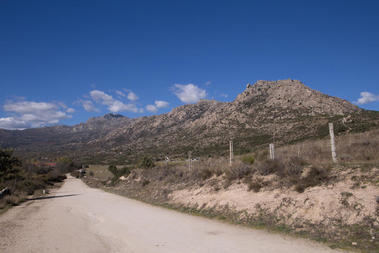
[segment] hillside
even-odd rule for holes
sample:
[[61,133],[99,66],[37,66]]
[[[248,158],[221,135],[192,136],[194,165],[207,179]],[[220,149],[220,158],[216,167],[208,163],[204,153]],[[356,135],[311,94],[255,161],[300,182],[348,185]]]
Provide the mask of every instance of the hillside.
[[356,132],[367,130],[378,126],[379,118],[379,112],[365,111],[342,99],[326,95],[311,89],[299,81],[295,80],[280,80],[278,81],[259,81],[252,85],[248,84],[245,91],[237,96],[233,102],[219,102],[211,100],[203,100],[195,104],[184,105],[176,108],[166,114],[131,119],[120,115],[108,114],[101,117],[91,118],[87,122],[72,126],[55,126],[18,131],[0,130],[0,146],[16,148],[16,154],[31,156],[42,156],[52,158],[63,156],[68,156],[87,162],[124,162],[132,161],[144,155],[150,155],[159,159],[168,155],[172,157],[184,157],[189,150],[193,151],[194,156],[221,155],[227,151],[229,138],[235,139],[235,153],[244,153],[255,149],[274,140],[277,144],[290,143],[309,138],[322,137],[328,135],[327,122],[335,122],[336,133],[349,131]]
[[88,185],[160,206],[168,207],[193,214],[219,219],[233,223],[309,238],[326,243],[332,248],[352,249],[357,252],[378,252],[379,243],[377,233],[379,225],[378,221],[379,153],[379,128],[367,132],[342,135],[337,137],[336,148],[338,155],[338,164],[333,163],[330,154],[329,139],[309,140],[290,145],[283,145],[275,150],[275,160],[268,159],[267,148],[235,157],[231,166],[227,157],[203,157],[192,162],[190,167],[187,161],[157,162],[150,167],[139,165],[115,168],[104,165],[89,165],[88,174],[82,178]]

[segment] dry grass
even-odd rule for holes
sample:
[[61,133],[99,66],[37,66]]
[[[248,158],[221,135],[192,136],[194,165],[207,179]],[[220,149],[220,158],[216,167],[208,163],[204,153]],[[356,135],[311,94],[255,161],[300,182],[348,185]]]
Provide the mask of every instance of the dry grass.
[[[289,204],[284,199],[291,200],[287,196],[280,202],[271,190],[288,193],[300,199],[300,203],[317,203],[317,194],[334,191],[328,187],[321,187],[315,188],[305,194],[299,194],[286,190],[290,189],[302,192],[311,187],[322,185],[334,186],[340,182],[344,189],[338,197],[343,205],[351,209],[351,201],[355,198],[350,191],[354,192],[350,186],[345,186],[345,182],[351,179],[358,190],[362,190],[375,180],[371,175],[375,172],[373,168],[379,164],[379,129],[364,133],[336,136],[338,164],[333,164],[330,152],[330,143],[328,138],[320,140],[310,140],[300,143],[276,147],[276,160],[268,160],[268,147],[249,154],[235,157],[233,165],[229,167],[229,161],[228,157],[201,158],[200,161],[193,161],[190,169],[187,161],[157,162],[155,167],[150,169],[136,169],[132,171],[127,181],[121,182],[117,190],[131,197],[159,204],[168,203],[171,193],[186,190],[191,194],[185,202],[190,201],[198,195],[198,187],[204,186],[205,192],[211,196],[205,203],[212,202],[214,197],[226,197],[223,190],[219,196],[215,193],[234,184],[228,192],[233,192],[236,186],[238,195],[246,188],[250,191],[261,193],[254,195],[244,195],[240,203],[244,203],[250,197],[249,201],[255,201],[258,196],[272,196],[272,203],[282,203]],[[346,227],[333,226],[331,231],[337,231],[336,237],[332,234],[325,234],[319,223],[310,223],[306,220],[302,232],[315,233],[315,238],[324,238],[336,241],[341,241],[345,231],[350,241],[367,242],[371,236],[368,232],[367,225]],[[272,217],[268,215],[259,217],[267,217],[268,221],[264,220],[266,226],[280,225],[276,216]],[[94,176],[101,175],[106,177],[107,165],[93,170]],[[234,204],[237,197],[235,194],[231,199]],[[316,194],[309,198],[312,202],[308,202],[308,195]],[[365,173],[374,172],[368,175],[361,174],[363,170]],[[359,164],[360,170],[354,170]],[[351,234],[355,229],[358,234]],[[289,215],[294,212],[289,209]],[[199,206],[203,206],[203,203],[199,202]],[[225,216],[225,209],[221,213]],[[205,197],[199,195],[199,199]],[[351,176],[350,172],[356,173]],[[239,219],[230,218],[234,221]],[[332,205],[325,205],[332,208]]]
[[[337,158],[339,162],[346,165],[363,164],[370,164],[375,165],[379,164],[379,130],[374,130],[363,133],[340,135],[342,136],[336,136],[336,146]],[[306,141],[298,144],[282,146],[276,149],[276,155],[278,159],[285,160],[295,156],[301,158],[309,164],[326,167],[331,165],[332,161],[331,156],[329,137],[321,140]]]
[[6,208],[8,205],[12,206],[16,206],[20,204],[25,201],[26,197],[26,195],[22,193],[17,193],[19,194],[14,194],[6,196],[2,199],[0,199],[0,209]]
[[[214,177],[224,180],[222,184],[225,189],[234,182],[242,182],[247,185],[249,190],[258,191],[266,187],[291,187],[299,192],[303,192],[306,188],[324,184],[330,182],[332,169],[335,165],[331,159],[329,138],[319,140],[310,140],[300,143],[278,147],[276,149],[276,160],[268,160],[268,148],[256,151],[256,152],[235,157],[233,165],[229,166],[229,157],[222,157],[202,158],[197,161],[192,161],[190,167],[188,161],[183,161],[157,162],[154,168],[148,169],[137,169],[141,172],[131,174],[139,174],[143,180],[148,180],[152,183],[143,183],[147,186],[154,182],[159,182],[165,184],[203,185]],[[356,134],[349,134],[336,137],[337,155],[339,160],[338,167],[357,165],[362,164],[371,166],[379,163],[379,130],[374,130],[369,132]],[[108,166],[102,165],[90,165],[87,170],[93,176],[105,182],[114,176],[108,171]]]
[[113,175],[108,169],[109,166],[107,165],[89,165],[86,171],[95,177],[101,180],[108,180],[112,178],[113,176]]
[[[329,181],[330,169],[336,165],[332,163],[330,148],[330,142],[329,137],[321,140],[311,140],[292,145],[281,146],[276,149],[276,159],[272,160],[268,159],[268,148],[263,150],[259,150],[253,153],[237,157],[231,167],[226,157],[214,158],[210,158],[196,162],[188,173],[196,180],[206,180],[215,175],[219,176],[223,174],[227,182],[226,187],[234,180],[244,180],[250,190],[258,191],[263,187],[268,186],[267,182],[264,183],[260,177],[274,174],[281,180],[275,185],[290,187],[294,186],[295,190],[302,192],[307,188],[326,183]],[[373,130],[365,133],[347,134],[336,137],[336,145],[338,162],[338,166],[367,166],[372,167],[379,164],[379,130]]]

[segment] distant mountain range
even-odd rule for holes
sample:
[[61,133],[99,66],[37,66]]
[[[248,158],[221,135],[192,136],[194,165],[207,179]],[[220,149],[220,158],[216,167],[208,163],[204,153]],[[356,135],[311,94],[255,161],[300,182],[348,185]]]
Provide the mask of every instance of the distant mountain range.
[[356,132],[365,131],[379,126],[379,112],[363,110],[343,99],[326,95],[311,89],[299,81],[295,80],[280,80],[278,81],[259,81],[252,85],[248,84],[245,91],[237,96],[233,102],[220,102],[212,100],[202,100],[198,103],[180,106],[165,114],[131,119],[118,114],[107,114],[101,117],[90,118],[87,122],[72,126],[58,126],[19,130],[6,130],[0,129],[0,146],[15,148],[17,154],[26,157],[46,157],[51,160],[58,157],[67,156],[86,162],[111,162],[122,163],[134,161],[145,155],[152,156],[159,159],[167,155],[171,157],[185,157],[189,150],[196,156],[222,155],[227,153],[229,139],[233,138],[236,153],[246,153],[274,141],[279,144],[289,143],[311,138],[318,138],[328,135],[327,122],[334,122],[337,134],[343,132]]

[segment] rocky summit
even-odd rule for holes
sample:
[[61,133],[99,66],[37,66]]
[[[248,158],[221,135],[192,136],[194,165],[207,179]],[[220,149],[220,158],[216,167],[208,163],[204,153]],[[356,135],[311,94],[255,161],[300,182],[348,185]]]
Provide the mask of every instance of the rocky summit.
[[241,153],[248,152],[274,141],[278,144],[290,143],[310,138],[325,137],[328,133],[327,122],[334,122],[337,134],[344,132],[364,131],[378,126],[379,118],[378,112],[368,111],[361,109],[345,100],[323,94],[308,87],[298,80],[260,81],[252,85],[248,84],[245,90],[233,102],[220,102],[212,100],[202,100],[195,104],[188,104],[175,108],[169,113],[147,117],[129,118],[116,114],[107,114],[101,117],[91,118],[87,122],[72,126],[57,126],[13,131],[0,129],[0,146],[15,148],[17,153],[30,157],[41,156],[52,158],[67,156],[87,162],[123,162],[132,161],[146,155],[152,156],[158,159],[166,156],[175,157],[185,157],[189,150],[196,156],[223,155],[227,152],[229,139],[235,139],[235,153]]

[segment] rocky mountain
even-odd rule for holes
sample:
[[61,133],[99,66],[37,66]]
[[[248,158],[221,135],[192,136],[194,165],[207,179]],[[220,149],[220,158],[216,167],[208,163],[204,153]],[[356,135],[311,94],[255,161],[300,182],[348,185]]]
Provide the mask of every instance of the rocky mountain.
[[219,102],[211,100],[203,100],[195,104],[184,105],[176,108],[166,114],[131,119],[118,114],[108,114],[101,117],[91,118],[87,122],[72,126],[59,126],[30,129],[19,131],[0,130],[0,146],[16,148],[17,153],[27,156],[44,156],[51,157],[68,156],[88,162],[114,161],[119,162],[132,161],[144,155],[150,155],[156,158],[161,158],[167,155],[184,157],[188,151],[192,151],[195,156],[221,155],[227,152],[229,138],[235,139],[235,149],[237,153],[247,152],[274,141],[279,144],[294,142],[308,138],[325,137],[328,133],[327,122],[335,122],[336,132],[357,131],[362,131],[379,126],[379,112],[368,111],[361,109],[345,100],[323,94],[308,87],[296,80],[281,80],[277,81],[258,81],[253,85],[248,84],[245,91],[237,96],[233,102]]

